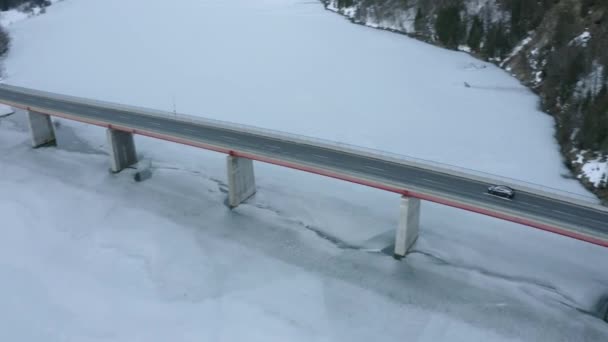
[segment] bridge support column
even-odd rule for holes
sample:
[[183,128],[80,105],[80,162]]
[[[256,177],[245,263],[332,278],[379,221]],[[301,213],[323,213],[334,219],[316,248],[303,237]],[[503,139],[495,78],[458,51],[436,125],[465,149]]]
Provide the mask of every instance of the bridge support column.
[[56,142],[55,135],[53,124],[51,119],[49,115],[34,112],[28,110],[28,123],[30,130],[31,142],[33,147],[36,148],[41,146],[51,144]]
[[111,128],[107,128],[107,135],[111,166],[111,171],[115,173],[119,172],[125,168],[137,162],[137,156],[132,133],[115,130]]
[[230,208],[234,208],[255,194],[256,191],[253,164],[253,160],[231,156],[227,156],[228,192],[228,203]]
[[400,259],[405,256],[418,237],[420,209],[420,201],[419,199],[403,196],[401,200],[399,223],[396,231],[394,255],[395,259]]

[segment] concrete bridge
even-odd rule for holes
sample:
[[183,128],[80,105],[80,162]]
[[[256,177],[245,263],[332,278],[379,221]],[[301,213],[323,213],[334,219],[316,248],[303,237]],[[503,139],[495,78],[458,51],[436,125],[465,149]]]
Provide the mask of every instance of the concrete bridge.
[[[598,205],[593,199],[520,181],[441,164],[359,147],[302,136],[202,118],[75,97],[0,84],[0,103],[28,110],[32,146],[37,147],[53,142],[55,138],[51,117],[54,116],[106,127],[109,146],[111,171],[117,172],[137,162],[133,133],[143,135],[227,154],[227,175],[229,187],[229,206],[236,207],[256,192],[253,161],[264,162],[335,178],[396,193],[401,196],[399,224],[396,228],[394,256],[403,258],[418,236],[421,201],[429,201],[513,222],[602,246],[608,247],[608,208]],[[501,198],[487,194],[487,187],[494,184],[504,184],[516,190],[514,199]]]

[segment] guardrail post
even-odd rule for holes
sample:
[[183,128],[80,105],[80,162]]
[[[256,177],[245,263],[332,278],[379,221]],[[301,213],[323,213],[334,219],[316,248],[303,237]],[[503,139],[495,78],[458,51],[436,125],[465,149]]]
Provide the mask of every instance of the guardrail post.
[[111,171],[115,173],[119,172],[125,168],[138,162],[132,133],[115,130],[109,127],[107,130],[108,147],[110,156],[111,167]]
[[227,158],[228,192],[228,203],[230,208],[234,208],[255,194],[256,190],[253,165],[253,161],[249,159],[237,157],[230,155]]
[[53,144],[56,142],[54,129],[52,121],[50,116],[45,114],[38,113],[28,110],[28,123],[30,130],[31,142],[33,147],[36,148],[45,145]]
[[420,201],[419,199],[406,196],[401,197],[399,224],[396,231],[395,242],[394,256],[397,260],[403,258],[414,243],[418,237],[420,210]]

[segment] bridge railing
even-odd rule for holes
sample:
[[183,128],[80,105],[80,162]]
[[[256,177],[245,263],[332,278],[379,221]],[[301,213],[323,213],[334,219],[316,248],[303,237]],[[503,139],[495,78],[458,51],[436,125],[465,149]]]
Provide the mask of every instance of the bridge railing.
[[378,159],[434,171],[440,173],[448,174],[464,178],[473,179],[489,184],[502,184],[510,186],[514,189],[576,204],[594,207],[599,210],[608,211],[608,208],[599,205],[599,201],[596,197],[579,194],[521,180],[479,171],[458,166],[375,149],[331,140],[311,137],[294,133],[290,133],[248,125],[184,114],[165,111],[83,98],[6,85],[1,85],[0,87],[13,91],[76,103],[87,104],[108,109],[135,113],[167,119],[177,120],[194,124],[262,136],[274,139],[310,145],[357,155],[365,156],[369,158]]

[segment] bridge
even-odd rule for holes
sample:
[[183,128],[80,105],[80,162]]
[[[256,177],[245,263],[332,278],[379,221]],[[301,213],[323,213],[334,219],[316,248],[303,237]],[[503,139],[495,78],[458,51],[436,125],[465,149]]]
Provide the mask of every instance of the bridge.
[[[87,123],[107,128],[111,170],[116,173],[137,162],[133,133],[227,154],[228,202],[231,207],[235,207],[256,193],[253,161],[269,163],[392,192],[401,195],[400,218],[396,231],[394,256],[402,258],[418,237],[421,200],[433,202],[509,221],[602,246],[608,247],[608,208],[599,205],[593,199],[529,183],[456,167],[335,142],[198,117],[93,100],[7,85],[0,85],[0,103],[26,110],[28,114],[32,146],[37,147],[54,142],[55,136],[51,116]],[[501,198],[487,194],[487,186],[501,183],[516,190],[514,199]]]

